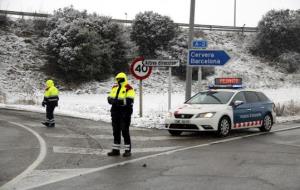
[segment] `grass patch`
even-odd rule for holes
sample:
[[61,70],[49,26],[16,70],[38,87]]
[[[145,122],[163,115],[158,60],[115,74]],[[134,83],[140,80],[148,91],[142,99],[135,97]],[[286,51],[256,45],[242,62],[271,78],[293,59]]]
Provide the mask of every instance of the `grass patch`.
[[293,100],[291,100],[285,103],[277,103],[275,107],[275,110],[276,116],[293,116],[300,115],[300,103]]

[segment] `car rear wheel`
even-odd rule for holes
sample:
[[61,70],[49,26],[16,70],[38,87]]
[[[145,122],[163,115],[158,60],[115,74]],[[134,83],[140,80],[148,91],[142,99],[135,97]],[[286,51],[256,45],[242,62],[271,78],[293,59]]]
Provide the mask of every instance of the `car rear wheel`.
[[217,134],[217,136],[222,137],[224,137],[228,135],[230,131],[231,127],[230,120],[228,117],[222,117],[219,122]]
[[273,124],[272,117],[271,118],[270,114],[268,114],[264,117],[262,126],[258,129],[260,129],[260,131],[265,132],[267,132],[271,130]]
[[176,130],[169,130],[169,133],[173,136],[181,136],[179,135],[183,132],[182,131]]

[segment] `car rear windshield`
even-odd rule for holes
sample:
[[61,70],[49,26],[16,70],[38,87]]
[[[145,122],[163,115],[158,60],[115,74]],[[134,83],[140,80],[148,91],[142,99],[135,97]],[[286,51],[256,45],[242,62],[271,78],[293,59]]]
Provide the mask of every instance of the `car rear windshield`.
[[205,91],[197,94],[190,99],[185,103],[190,104],[225,104],[230,100],[234,93],[235,92],[221,91]]

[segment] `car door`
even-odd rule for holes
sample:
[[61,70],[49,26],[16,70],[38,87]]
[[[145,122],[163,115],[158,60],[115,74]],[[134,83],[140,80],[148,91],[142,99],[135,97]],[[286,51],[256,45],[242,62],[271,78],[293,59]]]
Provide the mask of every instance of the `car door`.
[[[246,102],[245,96],[243,91],[241,91],[236,94],[232,100],[231,104],[233,108],[233,119],[234,123],[233,128],[242,128],[246,126],[246,122],[248,121],[250,116],[249,112],[251,111],[250,108],[250,104]],[[237,101],[243,101],[244,103],[240,105],[236,106],[234,106],[234,102]]]
[[258,96],[260,101],[259,107],[262,117],[261,115],[261,119],[262,121],[264,117],[267,113],[268,112],[272,113],[273,106],[273,102],[271,101],[270,100],[264,93],[260,92],[256,92],[257,96]]
[[250,104],[250,113],[249,122],[251,122],[248,127],[255,126],[259,125],[260,121],[261,121],[263,116],[262,109],[262,105],[258,96],[256,92],[252,91],[246,91],[245,94],[246,101]]

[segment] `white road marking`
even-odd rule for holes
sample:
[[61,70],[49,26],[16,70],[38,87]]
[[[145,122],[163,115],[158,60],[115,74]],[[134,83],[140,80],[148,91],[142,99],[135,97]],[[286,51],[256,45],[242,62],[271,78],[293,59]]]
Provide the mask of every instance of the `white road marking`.
[[[179,137],[169,136],[131,136],[131,140],[138,141],[153,141],[170,140],[181,140],[186,139],[186,137],[182,137],[178,136]],[[92,135],[91,137],[95,138],[96,139],[113,139],[113,136],[111,135]]]
[[81,168],[79,169],[60,169],[40,170],[35,170],[28,175],[20,181],[14,186],[15,189],[20,190],[24,190],[31,189],[33,188],[42,186],[47,184],[56,182],[58,178],[59,179],[63,179],[67,177],[71,178],[78,175],[80,173],[82,173],[87,172],[91,170],[91,168]]
[[[131,163],[133,163],[148,159],[166,155],[169,155],[174,153],[192,149],[204,147],[209,146],[215,144],[219,144],[237,140],[261,135],[268,134],[268,131],[263,133],[258,133],[237,137],[229,138],[212,142],[198,145],[181,148],[176,149],[164,152],[154,154],[129,160],[124,161],[112,164],[110,164],[96,168],[89,169],[87,170],[83,170],[77,173],[75,172],[74,171],[73,175],[63,176],[58,176],[58,177],[48,181],[46,181],[40,184],[33,184],[28,188],[23,189],[25,190],[35,188],[46,185],[73,178],[84,175],[90,174],[96,172],[102,171],[107,169],[116,167]],[[291,130],[300,128],[300,126],[296,127],[294,127],[283,129],[273,130],[275,131],[269,132],[269,133],[273,133]]]
[[[54,146],[53,147],[53,152],[55,153],[59,153],[78,154],[82,154],[101,155],[105,155],[111,150],[109,149],[94,149],[88,148],[72,147]],[[180,146],[176,146],[172,147],[162,147],[144,148],[133,148],[132,151],[134,153],[139,153],[156,152],[160,152],[172,150],[180,148]]]
[[[55,175],[51,178],[44,177],[43,180],[39,180],[38,182],[33,182],[25,188],[22,184],[23,180],[26,184],[26,182],[30,181],[30,175],[29,175],[20,182],[18,183],[16,187],[23,187],[19,189],[23,189],[26,190],[28,189],[35,188],[46,185],[73,178],[84,175],[90,174],[96,172],[102,171],[111,168],[121,166],[126,164],[133,163],[148,159],[153,158],[160,156],[167,155],[182,151],[209,146],[215,144],[219,144],[223,143],[251,137],[256,136],[267,134],[268,134],[268,132],[264,133],[257,133],[243,136],[239,137],[235,137],[221,140],[209,143],[192,146],[188,147],[180,148],[168,151],[150,155],[134,159],[124,161],[99,167],[98,168],[84,169],[73,169],[69,171],[65,171],[66,175],[63,175],[63,171],[61,175]],[[291,130],[300,128],[300,126],[296,127],[294,127],[283,129],[275,130],[269,133],[274,133],[279,132]],[[50,173],[49,175],[51,174],[51,170],[47,170],[49,171],[45,173]],[[42,172],[40,171],[33,171],[33,175],[36,172]]]
[[21,180],[27,176],[29,174],[36,168],[38,167],[41,162],[45,159],[47,152],[47,148],[46,143],[42,137],[36,132],[28,127],[25,126],[21,124],[13,122],[9,122],[9,123],[19,127],[21,127],[33,134],[38,140],[39,142],[40,148],[40,152],[36,160],[29,166],[20,174],[5,184],[0,188],[2,190],[7,190],[14,189],[15,184],[16,184]]
[[[111,126],[107,127],[109,126],[102,126],[98,125],[100,126],[84,126],[81,128],[96,129],[107,129],[112,130],[112,127]],[[148,131],[152,129],[150,128],[135,127],[130,127],[130,131]]]
[[[172,136],[150,136],[152,137],[146,136],[131,136],[131,139],[135,141],[153,141],[170,140],[184,140],[192,137],[184,137],[180,136],[176,137]],[[75,134],[64,134],[48,133],[43,134],[48,137],[55,138],[74,138],[83,139],[87,137],[85,135]],[[91,137],[96,139],[109,140],[113,139],[113,135],[88,135]]]
[[47,133],[43,134],[47,137],[56,138],[73,138],[82,139],[87,138],[87,136],[78,134],[64,134],[50,133]]
[[[91,125],[87,125],[89,126],[80,126],[76,128],[85,129],[96,129],[103,130],[101,129],[110,130],[112,131],[112,127],[110,126],[100,126],[102,125],[97,126]],[[45,127],[41,124],[36,122],[27,122],[24,124],[31,126],[29,127],[34,127],[38,128]],[[130,127],[130,131],[147,131],[151,130],[151,128],[147,128],[135,127]],[[58,126],[60,125],[58,124],[57,124]]]
[[300,148],[300,145],[287,143],[275,143],[275,144],[287,146],[297,147]]

